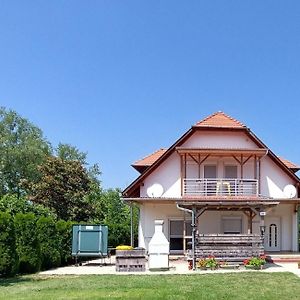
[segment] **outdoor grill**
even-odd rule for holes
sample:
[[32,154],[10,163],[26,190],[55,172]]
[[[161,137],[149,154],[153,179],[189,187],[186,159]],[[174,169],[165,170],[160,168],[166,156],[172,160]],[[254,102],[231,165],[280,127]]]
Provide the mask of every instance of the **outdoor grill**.
[[148,250],[149,258],[149,269],[152,270],[168,270],[169,268],[169,243],[163,232],[163,227],[164,221],[162,220],[155,220],[155,231],[153,236],[149,244],[149,252]]

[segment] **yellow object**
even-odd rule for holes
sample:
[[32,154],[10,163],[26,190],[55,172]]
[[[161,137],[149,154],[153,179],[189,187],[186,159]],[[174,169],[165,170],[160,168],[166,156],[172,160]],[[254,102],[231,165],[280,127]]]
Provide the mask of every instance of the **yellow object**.
[[219,194],[220,189],[222,186],[226,186],[227,187],[228,195],[231,196],[231,189],[230,184],[229,182],[219,181],[221,182],[217,182],[217,187],[216,194]]
[[132,246],[124,245],[120,245],[116,247],[116,250],[133,250],[133,247]]

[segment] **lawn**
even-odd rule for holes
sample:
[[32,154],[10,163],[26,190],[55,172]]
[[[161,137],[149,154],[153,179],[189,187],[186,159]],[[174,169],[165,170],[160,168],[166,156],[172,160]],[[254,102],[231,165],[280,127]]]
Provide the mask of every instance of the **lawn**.
[[179,275],[148,275],[138,276],[132,275],[118,276],[114,275],[82,276],[58,276],[48,277],[37,275],[24,276],[12,279],[0,279],[0,299],[53,299],[57,300],[62,299],[273,299],[287,299],[291,300],[300,298],[300,278],[290,273],[277,273],[247,272],[245,273]]

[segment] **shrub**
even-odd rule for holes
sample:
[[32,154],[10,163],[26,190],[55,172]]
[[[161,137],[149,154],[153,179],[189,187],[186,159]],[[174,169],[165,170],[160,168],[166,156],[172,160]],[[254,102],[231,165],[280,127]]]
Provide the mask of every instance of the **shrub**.
[[66,265],[70,263],[72,258],[71,254],[72,238],[72,226],[73,222],[69,221],[60,220],[56,223],[56,227],[58,235],[59,250],[61,259],[61,263],[62,265]]
[[22,273],[33,273],[39,271],[41,266],[41,256],[40,245],[37,234],[36,229],[36,216],[32,213],[23,214],[18,212],[15,217],[16,246],[17,252],[19,256],[19,271]]
[[16,274],[18,263],[18,258],[16,250],[14,225],[12,217],[8,213],[0,212],[0,276],[7,276]]
[[51,217],[45,217],[43,216],[38,219],[37,224],[37,234],[40,245],[41,253],[41,265],[42,269],[47,269],[59,266],[61,261],[59,249],[60,245],[59,244],[58,233],[56,227],[55,220]]

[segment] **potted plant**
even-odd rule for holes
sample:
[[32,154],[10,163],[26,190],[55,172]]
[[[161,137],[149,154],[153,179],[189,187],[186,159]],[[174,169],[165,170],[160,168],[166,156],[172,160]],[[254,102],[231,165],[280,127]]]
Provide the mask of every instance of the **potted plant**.
[[201,259],[197,261],[197,268],[202,269],[200,270],[205,270],[207,269],[206,264],[206,260],[205,258],[201,258]]
[[244,260],[244,264],[245,268],[250,269],[254,269],[259,270],[257,269],[262,269],[266,262],[266,258],[265,256],[262,256],[258,257],[253,257],[249,259]]
[[211,269],[212,270],[216,269],[218,267],[218,263],[214,256],[212,255],[210,255],[206,260],[206,267]]

